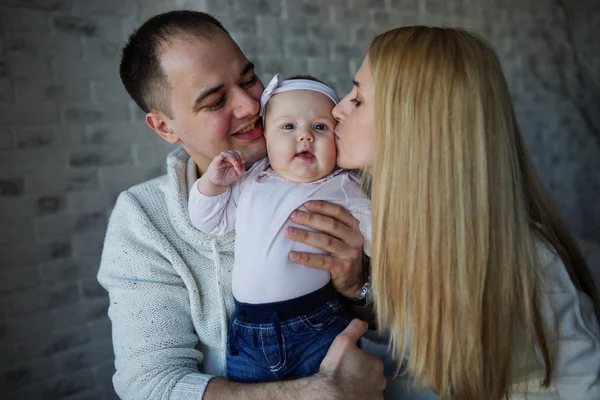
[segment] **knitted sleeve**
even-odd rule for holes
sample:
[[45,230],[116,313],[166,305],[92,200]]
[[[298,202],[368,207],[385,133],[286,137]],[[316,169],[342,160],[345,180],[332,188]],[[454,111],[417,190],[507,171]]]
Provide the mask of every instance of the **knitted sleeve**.
[[203,354],[194,348],[198,340],[192,322],[188,292],[181,278],[172,267],[174,261],[179,260],[179,256],[166,239],[149,220],[145,212],[130,192],[123,192],[119,197],[110,219],[104,245],[98,277],[99,282],[109,293],[110,304],[108,313],[112,323],[112,336],[115,355],[116,372],[113,378],[115,390],[121,399],[201,399],[208,383],[212,376],[199,373],[198,366],[203,361]]

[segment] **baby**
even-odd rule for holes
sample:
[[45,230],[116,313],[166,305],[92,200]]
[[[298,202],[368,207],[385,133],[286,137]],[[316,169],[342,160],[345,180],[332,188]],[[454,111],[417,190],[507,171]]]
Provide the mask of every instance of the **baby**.
[[244,172],[244,157],[240,151],[227,151],[215,157],[202,177],[194,184],[189,197],[189,215],[194,226],[208,234],[221,235],[236,229],[235,261],[232,277],[232,287],[236,308],[228,336],[227,375],[229,380],[241,382],[258,382],[298,378],[316,373],[332,341],[348,324],[349,320],[330,281],[329,272],[292,263],[288,257],[290,251],[324,253],[319,249],[289,240],[284,233],[287,226],[295,226],[288,218],[297,209],[306,211],[301,205],[310,200],[323,200],[344,206],[360,223],[359,228],[365,240],[365,251],[368,255],[371,235],[371,205],[353,175],[336,167],[335,121],[330,112],[338,101],[333,90],[314,78],[303,79],[293,78],[281,81],[276,74],[261,96],[261,109],[268,156]]

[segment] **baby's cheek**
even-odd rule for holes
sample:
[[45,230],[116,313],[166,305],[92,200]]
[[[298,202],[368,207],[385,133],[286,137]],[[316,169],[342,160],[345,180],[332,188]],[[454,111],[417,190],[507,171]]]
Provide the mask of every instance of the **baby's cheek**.
[[327,160],[328,166],[330,163],[332,170],[334,166],[335,167],[337,155],[337,148],[334,140],[330,140],[332,142],[328,143],[326,152],[327,156]]

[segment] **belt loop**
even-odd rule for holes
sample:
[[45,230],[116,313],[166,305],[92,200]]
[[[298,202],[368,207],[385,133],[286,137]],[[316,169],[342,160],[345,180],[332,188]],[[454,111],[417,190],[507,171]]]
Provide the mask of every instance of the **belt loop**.
[[277,312],[274,312],[271,319],[277,338],[280,351],[280,358],[282,362],[283,360],[284,355],[283,348],[283,341],[281,327],[280,320]]

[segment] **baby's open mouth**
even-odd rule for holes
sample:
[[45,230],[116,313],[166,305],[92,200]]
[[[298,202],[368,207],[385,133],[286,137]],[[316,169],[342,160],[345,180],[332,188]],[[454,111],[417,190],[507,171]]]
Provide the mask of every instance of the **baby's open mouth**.
[[313,155],[312,152],[308,150],[304,150],[296,154],[296,157],[301,159],[302,160],[307,161],[311,161],[315,159],[314,153]]

